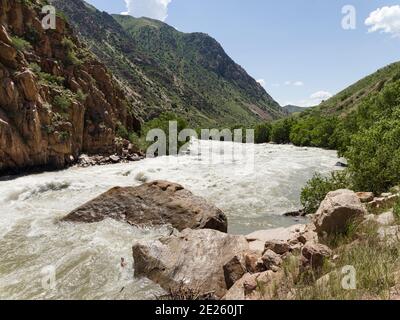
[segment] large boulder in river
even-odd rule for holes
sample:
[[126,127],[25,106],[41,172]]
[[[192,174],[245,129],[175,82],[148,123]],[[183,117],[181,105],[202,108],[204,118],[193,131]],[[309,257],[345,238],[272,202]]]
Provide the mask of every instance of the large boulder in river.
[[180,233],[157,240],[147,241],[139,241],[133,244],[133,252],[135,276],[144,276],[150,279],[168,291],[175,291],[194,292],[200,296],[211,296],[215,298],[220,298],[224,296],[228,289],[225,276],[224,266],[238,254],[248,250],[248,244],[244,236],[240,236],[230,235],[213,230],[193,230],[187,229]]
[[329,193],[321,204],[314,218],[314,222],[318,234],[324,235],[328,234],[341,233],[345,232],[350,224],[362,218],[366,215],[366,211],[359,198],[353,191],[347,190],[339,190]]
[[91,223],[101,221],[107,218],[112,218],[117,220],[124,221],[132,225],[140,226],[147,225],[160,225],[169,224],[180,231],[187,228],[196,229],[214,229],[223,232],[227,232],[227,219],[223,212],[200,197],[195,196],[189,191],[185,189],[181,185],[165,181],[156,181],[136,187],[117,187],[110,190],[68,214],[62,221]]

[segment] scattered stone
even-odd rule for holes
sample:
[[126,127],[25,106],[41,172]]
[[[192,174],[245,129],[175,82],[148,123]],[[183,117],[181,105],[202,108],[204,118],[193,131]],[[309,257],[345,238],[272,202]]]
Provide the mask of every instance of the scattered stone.
[[280,268],[283,262],[282,258],[272,250],[267,250],[264,254],[262,258],[263,263],[267,270],[273,270],[271,271],[277,272]]
[[283,271],[274,272],[271,270],[256,274],[250,274],[248,273],[243,276],[243,278],[236,282],[234,285],[226,294],[221,300],[234,300],[238,301],[251,300],[270,300],[276,298],[277,289],[278,291],[285,290],[285,287],[280,285],[285,281],[291,282],[291,279],[287,278]]
[[243,252],[248,251],[248,244],[246,240],[243,236],[238,236],[230,235],[213,230],[192,230],[186,229],[182,233],[157,240],[145,240],[137,241],[133,246],[133,252],[135,276],[139,277],[143,276],[147,277],[167,290],[176,286],[180,286],[186,290],[194,290],[198,292],[202,295],[212,292],[215,298],[220,298],[224,296],[228,289],[225,276],[224,267],[234,256]]
[[108,191],[91,201],[83,205],[66,216],[62,221],[77,222],[84,222],[88,223],[99,222],[107,218],[111,218],[121,221],[125,221],[132,225],[140,226],[145,225],[162,225],[169,224],[179,230],[183,230],[187,228],[198,229],[214,229],[223,232],[227,232],[227,219],[224,213],[219,209],[200,197],[195,196],[181,185],[165,181],[156,181],[136,187],[129,187],[123,188],[117,187]]
[[370,202],[374,200],[374,193],[370,192],[360,192],[356,193],[356,194],[358,198],[359,198],[362,203],[366,203]]
[[285,213],[284,216],[289,217],[302,217],[306,216],[306,212],[302,209],[301,210]]
[[342,162],[337,162],[335,166],[338,167],[347,168],[348,166],[348,165]]
[[380,240],[385,242],[389,245],[396,243],[400,240],[400,226],[383,226],[378,229],[377,233]]
[[381,225],[385,226],[389,226],[395,223],[395,217],[392,211],[388,211],[390,212],[387,212],[377,216],[375,219],[375,221]]
[[291,249],[291,248],[288,242],[286,242],[283,240],[270,240],[265,243],[265,251],[271,250],[277,254],[282,255],[290,251]]
[[310,266],[314,270],[320,270],[323,266],[325,259],[326,259],[330,258],[332,254],[332,250],[323,244],[309,243],[303,247],[302,251],[302,255],[301,259],[303,268],[304,267]]
[[243,255],[235,255],[230,261],[223,266],[226,285],[229,290],[236,282],[242,278],[247,271],[246,268],[244,261]]
[[247,271],[251,273],[258,273],[266,270],[263,261],[260,256],[256,253],[252,252],[248,252],[245,256],[245,262]]
[[109,157],[112,162],[115,163],[119,163],[121,159],[120,158],[119,156],[113,155]]
[[345,232],[349,224],[356,221],[358,219],[363,219],[366,214],[366,210],[363,206],[360,200],[354,192],[349,190],[339,190],[329,193],[321,204],[314,218],[314,224],[315,224],[317,233],[321,235]]

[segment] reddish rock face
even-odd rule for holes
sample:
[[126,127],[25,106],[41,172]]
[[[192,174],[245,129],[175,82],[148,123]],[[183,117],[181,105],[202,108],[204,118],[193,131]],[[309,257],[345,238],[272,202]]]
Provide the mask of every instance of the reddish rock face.
[[[73,34],[67,22],[57,17],[57,30],[44,30],[41,25],[40,5],[30,5],[11,0],[2,0],[0,6],[0,174],[10,171],[18,172],[26,168],[34,167],[63,168],[82,153],[110,155],[116,153],[116,131],[118,126],[123,125],[130,131],[139,130],[141,120],[132,115],[136,112],[131,108],[122,90],[109,73],[104,65],[93,58]],[[21,44],[17,45],[18,37]]]

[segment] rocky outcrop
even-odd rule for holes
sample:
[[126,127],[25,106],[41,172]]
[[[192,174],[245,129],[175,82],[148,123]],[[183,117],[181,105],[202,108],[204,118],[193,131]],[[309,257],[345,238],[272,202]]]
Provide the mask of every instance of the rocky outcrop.
[[281,228],[266,230],[260,230],[246,236],[246,238],[249,242],[253,250],[257,251],[257,248],[263,248],[261,255],[266,251],[269,250],[281,255],[293,250],[300,249],[302,245],[308,242],[317,242],[318,238],[313,225],[297,225],[287,228]]
[[133,252],[135,276],[144,276],[154,281],[168,291],[178,288],[198,292],[199,296],[210,296],[210,294],[215,298],[221,298],[227,293],[228,287],[224,271],[224,266],[236,255],[244,251],[248,250],[248,244],[246,240],[243,236],[238,236],[230,235],[213,230],[191,230],[187,229],[180,233],[169,237],[154,241],[142,241],[136,242],[133,246]]
[[63,219],[63,221],[76,222],[84,222],[89,223],[102,221],[106,218],[111,218],[122,221],[125,221],[132,225],[158,225],[169,224],[180,231],[187,228],[196,229],[214,229],[223,232],[227,232],[227,218],[221,210],[208,203],[202,198],[195,196],[181,185],[164,181],[157,181],[145,184],[138,187],[114,188],[110,190],[72,212]]
[[43,30],[41,23],[41,9],[44,1],[22,1],[2,0],[0,6],[0,174],[7,172],[18,173],[22,170],[34,167],[43,167],[51,169],[62,168],[76,161],[81,153],[111,155],[118,152],[118,133],[121,128],[131,131],[140,129],[140,120],[135,116],[136,112],[104,65],[97,61],[77,39],[66,21],[57,16],[57,26],[55,30]]
[[318,234],[323,235],[339,233],[345,232],[350,224],[354,222],[358,219],[362,220],[366,214],[366,210],[363,206],[358,196],[353,191],[347,190],[339,190],[329,193],[321,204],[314,218],[314,223]]

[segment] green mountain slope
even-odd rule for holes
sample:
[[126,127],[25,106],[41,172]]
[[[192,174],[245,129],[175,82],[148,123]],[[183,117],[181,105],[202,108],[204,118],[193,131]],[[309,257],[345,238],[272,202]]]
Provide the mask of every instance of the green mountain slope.
[[301,107],[293,105],[287,105],[283,107],[282,107],[285,111],[287,114],[291,114],[305,111],[308,108],[302,107]]
[[100,60],[104,61],[125,88],[127,94],[134,98],[136,110],[146,122],[166,111],[171,111],[183,116],[191,125],[218,126],[239,124],[252,124],[262,120],[270,120],[283,117],[285,114],[278,104],[268,95],[264,89],[227,55],[217,41],[202,33],[184,34],[162,22],[144,18],[138,19],[128,16],[113,16],[97,10],[80,0],[63,1],[59,0],[51,0],[53,4],[65,14],[80,36]]
[[372,94],[378,93],[384,88],[385,84],[393,80],[400,79],[400,61],[387,66],[364,78],[337,94],[328,100],[320,104],[315,110],[321,111],[324,115],[337,115],[341,114],[344,115],[356,109],[365,98]]

